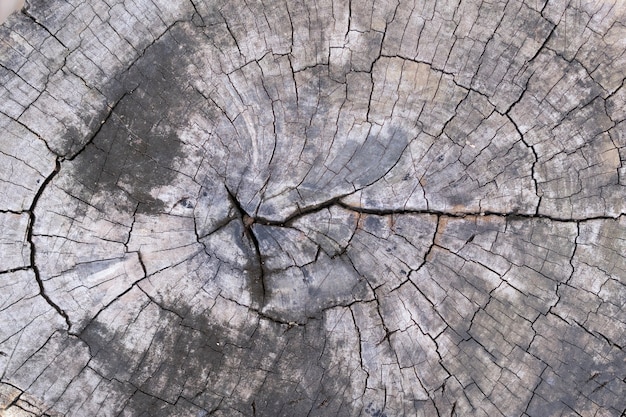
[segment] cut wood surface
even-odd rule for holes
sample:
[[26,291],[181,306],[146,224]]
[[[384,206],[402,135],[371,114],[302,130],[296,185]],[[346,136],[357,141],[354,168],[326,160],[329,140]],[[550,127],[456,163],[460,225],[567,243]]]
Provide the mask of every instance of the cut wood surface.
[[626,3],[620,0],[397,0],[251,0],[31,0],[0,27],[0,415],[4,417],[49,416],[387,416],[626,416]]

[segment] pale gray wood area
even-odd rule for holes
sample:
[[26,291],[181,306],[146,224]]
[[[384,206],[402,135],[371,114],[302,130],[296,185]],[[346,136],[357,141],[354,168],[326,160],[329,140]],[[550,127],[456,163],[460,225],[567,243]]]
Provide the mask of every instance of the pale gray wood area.
[[538,416],[626,416],[626,3],[620,0],[383,0],[92,0],[26,0],[25,9],[0,26],[0,415],[4,417],[49,416]]

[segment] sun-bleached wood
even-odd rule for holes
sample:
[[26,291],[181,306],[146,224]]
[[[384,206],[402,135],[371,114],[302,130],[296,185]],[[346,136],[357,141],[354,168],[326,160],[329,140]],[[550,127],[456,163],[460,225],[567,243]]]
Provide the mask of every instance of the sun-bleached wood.
[[621,1],[513,0],[281,1],[167,0],[30,0],[0,26],[0,400],[1,416],[543,416],[626,416],[626,380],[626,8]]

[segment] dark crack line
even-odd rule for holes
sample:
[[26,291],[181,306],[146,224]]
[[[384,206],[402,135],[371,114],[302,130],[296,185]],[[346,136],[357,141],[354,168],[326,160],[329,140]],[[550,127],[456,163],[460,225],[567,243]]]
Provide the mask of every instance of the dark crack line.
[[37,18],[31,14],[29,9],[30,9],[29,3],[26,3],[26,7],[22,10],[22,13],[30,19],[37,25],[44,29],[48,34],[62,45],[66,50],[71,51],[58,37],[47,28],[44,24],[40,22],[38,18]]
[[[127,252],[130,253],[136,253],[138,257],[138,261],[144,275],[136,281],[132,283],[129,287],[119,294],[113,299],[108,303],[100,308],[96,313],[81,330],[79,333],[69,333],[74,336],[75,336],[82,341],[87,344],[84,340],[83,337],[85,331],[92,323],[96,323],[98,318],[102,312],[108,309],[113,304],[118,302],[127,294],[134,289],[137,288],[145,294],[145,292],[139,285],[142,281],[146,279],[150,276],[147,272],[144,262],[139,251],[135,252]],[[90,351],[90,356],[93,357],[96,355],[91,354],[91,347],[89,347]],[[148,297],[150,301],[154,301],[153,300]],[[156,302],[155,304],[160,307]]]
[[[263,319],[278,325],[287,326],[287,329],[283,333],[293,328],[306,325],[308,321],[291,321],[283,320],[279,318],[273,316],[249,305],[243,304],[236,300],[225,296],[220,293],[218,296],[222,298],[239,306],[246,308],[251,311],[255,313],[259,316],[259,320]],[[316,320],[319,318],[312,316],[305,318],[308,320]],[[344,307],[342,306],[336,306],[339,307]]]
[[349,192],[320,203],[302,208],[296,204],[297,206],[297,210],[283,220],[279,221],[267,219],[259,216],[256,220],[259,224],[270,226],[289,226],[301,217],[319,212],[325,209],[328,209],[336,205],[342,206],[341,199],[342,199],[354,193],[353,192]]
[[[190,0],[191,3],[194,10],[194,14],[197,15],[200,20],[200,27],[205,27],[206,25],[206,24],[202,15],[198,10],[195,2],[193,1],[195,0]],[[192,23],[193,21],[193,16],[192,18]]]
[[72,161],[85,151],[90,144],[92,144],[95,139],[101,131],[104,125],[107,123],[114,113],[115,110],[125,97],[129,96],[134,91],[130,91],[124,93],[119,99],[110,106],[108,106],[108,112],[105,117],[100,123],[100,124],[96,130],[89,138],[81,148],[72,155],[68,157],[62,158],[65,160]]
[[[531,64],[535,61],[542,51],[547,48],[547,44],[553,36],[558,25],[554,24],[547,36],[542,43],[535,53],[530,59],[526,61],[526,67],[529,68]],[[508,108],[501,114],[509,114],[516,105],[520,103],[525,94],[528,90],[530,83],[533,74],[531,74],[525,83],[521,93],[517,99],[508,106]],[[542,15],[543,18],[543,12]]]
[[534,158],[534,160],[531,166],[531,177],[534,184],[535,189],[535,193],[538,198],[536,209],[534,214],[538,217],[540,206],[541,206],[542,196],[539,189],[538,182],[536,178],[536,166],[539,160],[539,157],[533,145],[530,145],[526,140],[518,125],[510,115],[509,113],[503,113],[513,125],[520,136],[520,139],[524,145],[532,151]]
[[261,285],[262,297],[260,305],[260,310],[265,304],[266,292],[265,277],[264,264],[258,240],[252,227],[255,221],[255,219],[248,214],[243,208],[235,196],[228,187],[225,186],[229,198],[231,202],[240,215],[244,228],[244,236],[246,236],[253,245],[258,264],[258,276],[257,278]]
[[[454,218],[463,218],[479,216],[497,216],[512,220],[521,219],[546,219],[551,221],[567,223],[576,223],[597,220],[617,220],[626,214],[626,212],[614,217],[610,216],[594,216],[580,219],[572,218],[557,217],[543,214],[533,214],[513,212],[496,212],[492,211],[476,212],[451,212],[430,209],[424,210],[389,209],[390,210],[356,207],[342,201],[337,201],[326,206],[330,206],[337,205],[347,210],[359,213],[384,216],[389,215],[419,214],[428,215],[433,215]],[[270,222],[273,224],[277,222]]]
[[36,248],[33,241],[33,231],[36,220],[35,209],[40,198],[47,186],[60,171],[61,167],[60,161],[57,158],[54,170],[43,182],[37,193],[33,199],[33,201],[28,211],[29,217],[29,224],[27,230],[27,240],[30,246],[30,263],[39,287],[40,294],[50,306],[54,308],[64,319],[68,327],[68,333],[71,328],[71,323],[69,317],[65,311],[58,305],[46,294],[45,290],[38,266],[36,264]]

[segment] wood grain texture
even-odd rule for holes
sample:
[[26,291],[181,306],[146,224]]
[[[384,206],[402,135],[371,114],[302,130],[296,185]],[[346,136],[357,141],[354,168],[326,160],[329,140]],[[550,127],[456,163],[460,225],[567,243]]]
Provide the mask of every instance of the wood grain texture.
[[161,416],[626,416],[626,8],[620,0],[507,0],[288,1],[162,0],[27,0],[25,9],[0,26],[0,413],[1,417]]

